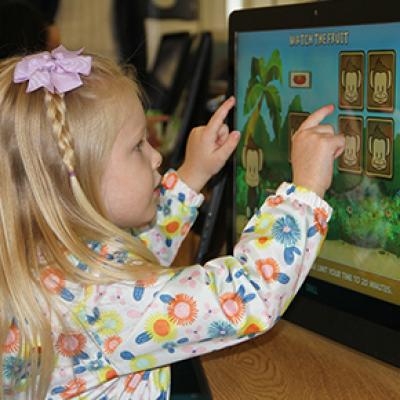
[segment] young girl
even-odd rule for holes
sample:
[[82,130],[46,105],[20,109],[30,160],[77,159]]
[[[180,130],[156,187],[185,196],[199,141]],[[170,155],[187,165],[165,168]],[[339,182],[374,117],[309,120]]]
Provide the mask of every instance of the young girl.
[[199,192],[211,176],[220,170],[238,143],[239,132],[230,132],[223,121],[234,104],[234,98],[228,99],[216,112],[206,126],[194,129],[189,138],[185,162],[178,171],[169,171],[162,179],[157,171],[162,159],[146,140],[146,122],[137,85],[113,63],[100,57],[69,52],[61,46],[50,54],[46,52],[23,58],[8,59],[0,63],[0,340],[2,399],[167,399],[171,380],[168,364],[239,343],[266,331],[277,321],[303,282],[324,239],[331,210],[321,198],[331,182],[333,161],[343,150],[344,141],[330,126],[319,124],[332,110],[331,106],[323,107],[308,118],[294,137],[292,159],[295,184],[284,183],[249,222],[232,255],[185,268],[162,268],[170,265],[183,239],[194,221],[203,198]]

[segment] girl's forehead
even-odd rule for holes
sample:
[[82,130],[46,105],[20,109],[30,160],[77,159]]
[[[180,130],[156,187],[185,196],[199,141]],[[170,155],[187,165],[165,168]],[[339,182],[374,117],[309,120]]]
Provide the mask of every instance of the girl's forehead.
[[142,130],[146,127],[146,119],[143,107],[139,99],[133,97],[123,105],[123,109],[119,111],[122,113],[122,126],[120,131],[120,135],[124,137],[131,138],[134,134],[140,135]]
[[137,93],[132,92],[128,92],[130,93],[124,95],[122,99],[122,109],[124,109],[120,111],[124,111],[129,115],[133,113],[131,112],[137,112],[138,114],[143,113],[144,113],[144,110],[142,102]]

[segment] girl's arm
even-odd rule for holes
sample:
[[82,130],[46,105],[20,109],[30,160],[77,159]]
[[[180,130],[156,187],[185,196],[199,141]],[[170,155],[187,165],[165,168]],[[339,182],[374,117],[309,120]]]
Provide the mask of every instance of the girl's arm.
[[[87,291],[86,299],[73,310],[76,319],[92,339],[86,342],[87,347],[94,342],[118,375],[153,368],[236,344],[270,329],[283,313],[305,279],[318,253],[327,231],[327,222],[330,217],[331,209],[323,200],[313,193],[290,184],[283,184],[274,196],[268,198],[258,213],[250,221],[234,250],[234,255],[211,260],[203,266],[197,265],[177,270],[161,270],[159,275],[150,275],[147,281],[117,283],[106,286],[97,286]],[[114,302],[111,296],[118,292],[118,300]],[[115,347],[110,350],[110,336]],[[103,290],[104,296],[94,296]]]
[[140,232],[136,232],[136,236],[142,240],[145,244],[157,257],[161,265],[168,266],[172,263],[183,241],[190,230],[198,215],[198,209],[201,205],[204,199],[203,195],[197,193],[186,185],[183,181],[179,179],[178,175],[175,171],[171,170],[164,175],[162,180],[160,192],[160,198],[155,223],[150,228]]

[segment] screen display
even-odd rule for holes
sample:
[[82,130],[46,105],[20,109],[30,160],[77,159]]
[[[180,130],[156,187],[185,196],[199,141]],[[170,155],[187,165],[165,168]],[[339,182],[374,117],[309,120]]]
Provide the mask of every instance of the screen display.
[[400,79],[397,75],[400,46],[400,23],[386,23],[348,26],[244,32],[235,33],[235,67],[234,88],[237,104],[233,127],[243,133],[237,150],[236,167],[235,227],[238,236],[251,215],[259,208],[268,193],[273,193],[282,181],[291,181],[291,168],[290,159],[291,137],[308,114],[326,104],[335,104],[335,112],[324,120],[345,135],[346,145],[344,153],[335,163],[333,184],[324,198],[334,209],[326,241],[310,274],[313,277],[400,306],[400,124],[399,101],[395,95],[400,92]]

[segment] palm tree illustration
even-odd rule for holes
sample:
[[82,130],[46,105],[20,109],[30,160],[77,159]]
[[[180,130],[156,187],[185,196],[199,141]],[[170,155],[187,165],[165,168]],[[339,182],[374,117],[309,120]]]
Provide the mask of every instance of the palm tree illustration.
[[279,134],[281,123],[281,99],[278,88],[274,85],[273,81],[279,81],[282,85],[282,64],[280,54],[278,50],[274,50],[267,64],[263,57],[257,58],[253,57],[251,63],[251,74],[246,91],[244,106],[244,115],[251,113],[245,127],[244,138],[244,145],[247,145],[249,138],[254,137],[256,124],[260,117],[265,121],[261,110],[264,101],[269,114],[275,135],[279,142]]

